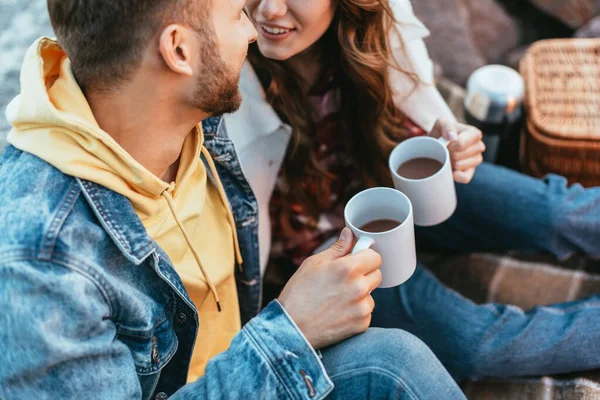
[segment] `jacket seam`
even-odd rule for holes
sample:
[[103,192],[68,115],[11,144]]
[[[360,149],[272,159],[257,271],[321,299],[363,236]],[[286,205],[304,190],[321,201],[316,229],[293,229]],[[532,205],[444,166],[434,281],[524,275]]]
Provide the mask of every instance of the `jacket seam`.
[[263,343],[259,343],[258,334],[254,330],[251,323],[244,327],[243,331],[259,354],[268,364],[271,368],[274,373],[282,384],[289,396],[293,399],[298,398],[294,395],[295,391],[291,389],[284,378],[283,374],[266,352],[261,345]]
[[[212,139],[219,148],[218,151],[211,146],[209,152],[215,161],[216,159],[221,156],[220,152],[227,154],[232,154],[232,160],[225,162],[219,162],[216,164],[217,170],[221,169],[225,171],[227,176],[221,176],[224,174],[219,174],[225,188],[230,183],[232,183],[240,187],[248,198],[244,203],[251,209],[250,216],[256,216],[258,212],[258,203],[256,196],[243,171],[239,160],[239,156],[231,139],[227,138],[221,138],[217,137]],[[242,219],[248,219],[248,215],[244,215]],[[233,213],[236,215],[235,209]],[[232,182],[229,181],[230,178]]]
[[294,321],[285,308],[278,300],[274,300],[281,309],[283,314],[301,339],[302,339],[305,344],[310,350],[312,354],[317,361],[325,377],[329,378],[324,367],[321,363],[319,355],[317,353],[306,337],[299,328]]
[[321,396],[323,398],[329,394],[333,390],[334,386],[332,379],[328,374],[317,352],[297,325],[293,319],[289,314],[285,308],[278,300],[274,300],[275,302],[280,308],[283,314],[304,343],[310,350],[315,359],[316,363],[321,370],[324,379],[327,384],[328,388],[325,394]]
[[[2,262],[31,261],[55,264],[74,272],[86,278],[94,285],[105,301],[109,309],[109,319],[114,318],[114,308],[109,298],[110,297],[102,284],[89,273],[74,265],[57,259],[47,260],[41,260],[32,256],[23,255],[4,258]],[[174,345],[170,347],[168,353],[162,357],[161,365],[154,365],[150,367],[136,367],[136,372],[142,375],[148,375],[159,371],[166,366],[178,349],[179,343],[177,336],[174,336]],[[139,339],[149,339],[154,335],[156,328],[165,323],[168,319],[164,312],[160,320],[153,326],[148,335],[140,335],[124,333],[118,323],[113,321],[115,325],[116,334]]]
[[111,212],[98,201],[91,182],[76,178],[81,188],[83,193],[103,228],[116,243],[119,248],[126,256],[132,262],[137,265],[141,264],[152,252],[156,248],[151,240],[146,241],[143,246],[139,246],[135,249],[132,248],[130,243],[127,239],[121,226],[113,221]]
[[[71,268],[76,271],[87,276],[96,284],[103,295],[109,307],[110,313],[108,317],[110,319],[116,319],[118,316],[121,308],[118,302],[116,292],[108,282],[103,278],[99,272],[95,271],[97,268],[75,257],[65,255],[58,253],[60,254],[54,256],[51,261],[55,261],[67,268]],[[75,264],[74,264],[69,260],[73,260],[86,268],[88,270],[84,270]]]
[[[148,339],[152,337],[159,326],[161,326],[164,322],[168,320],[167,314],[164,310],[160,316],[157,322],[148,330],[135,330],[128,328],[116,323],[117,333],[121,335],[143,339]],[[165,304],[164,308],[168,309],[172,307],[175,300],[171,299]]]
[[64,224],[79,196],[80,192],[75,181],[73,181],[59,207],[54,216],[42,243],[42,248],[39,256],[41,260],[50,260],[52,255],[53,250],[60,231]]
[[110,217],[110,213],[107,209],[103,207],[101,203],[96,200],[96,196],[93,192],[92,187],[87,188],[87,183],[81,179],[77,178],[80,184],[83,189],[84,194],[90,201],[92,208],[96,210],[99,218],[108,231],[113,233],[118,241],[128,253],[132,253],[132,249],[122,233],[112,221]]
[[106,208],[102,204],[96,200],[96,194],[92,191],[88,191],[89,195],[93,202],[94,206],[96,206],[100,215],[106,223],[110,230],[114,232],[118,240],[129,252],[133,252],[128,242],[122,232],[118,227],[116,223],[113,223],[111,212]]
[[[110,300],[110,296],[104,286],[90,273],[69,262],[63,261],[56,257],[56,256],[49,260],[40,260],[39,258],[29,255],[22,254],[20,255],[15,255],[11,257],[2,258],[2,263],[7,262],[30,261],[52,264],[58,265],[64,268],[79,274],[90,281],[96,288],[102,296],[106,303],[109,309],[109,314],[107,318],[110,319],[114,318],[114,309],[113,304]],[[91,267],[84,263],[81,264],[91,269]]]

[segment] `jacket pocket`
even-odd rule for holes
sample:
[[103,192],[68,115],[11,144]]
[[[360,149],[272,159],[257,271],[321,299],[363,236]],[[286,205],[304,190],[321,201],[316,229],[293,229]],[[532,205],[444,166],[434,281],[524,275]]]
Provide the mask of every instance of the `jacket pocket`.
[[178,346],[178,340],[176,335],[168,318],[164,316],[158,319],[151,330],[143,331],[119,327],[118,332],[119,340],[125,344],[130,350],[134,361],[137,374],[144,394],[152,393],[156,387],[160,378],[160,372],[166,366],[176,353]]

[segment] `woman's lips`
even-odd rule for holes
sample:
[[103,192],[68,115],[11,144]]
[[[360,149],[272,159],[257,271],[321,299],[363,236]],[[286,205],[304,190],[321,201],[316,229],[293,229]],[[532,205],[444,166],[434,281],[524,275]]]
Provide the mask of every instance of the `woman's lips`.
[[273,26],[261,25],[260,33],[264,37],[269,40],[276,41],[284,40],[290,36],[296,30],[287,28]]

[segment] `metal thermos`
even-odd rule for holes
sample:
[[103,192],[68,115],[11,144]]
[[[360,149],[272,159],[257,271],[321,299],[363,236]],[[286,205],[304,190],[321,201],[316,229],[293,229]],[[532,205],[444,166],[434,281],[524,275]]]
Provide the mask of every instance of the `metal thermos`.
[[483,139],[487,149],[484,154],[484,160],[489,162],[507,164],[512,167],[518,161],[518,146],[523,116],[524,80],[518,72],[508,67],[500,65],[489,65],[476,70],[470,77],[467,84],[467,92],[464,102],[465,117],[468,124],[478,127],[483,133]]

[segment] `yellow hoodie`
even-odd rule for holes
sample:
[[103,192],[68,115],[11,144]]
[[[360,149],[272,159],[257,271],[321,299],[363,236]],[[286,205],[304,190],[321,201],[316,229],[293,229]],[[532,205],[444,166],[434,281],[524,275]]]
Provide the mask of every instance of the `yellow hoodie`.
[[[8,107],[7,116],[14,129],[9,133],[8,141],[17,148],[41,158],[64,173],[97,183],[123,195],[129,199],[151,238],[159,244],[172,261],[199,313],[199,331],[188,376],[190,382],[203,375],[208,360],[228,348],[232,339],[240,329],[240,316],[234,274],[235,261],[242,262],[238,246],[234,222],[222,187],[210,156],[203,145],[203,136],[200,126],[190,132],[183,145],[178,173],[174,183],[165,182],[150,172],[130,156],[110,135],[100,129],[89,106],[72,73],[69,59],[55,41],[43,37],[31,46],[26,55],[21,76],[22,93]],[[209,183],[201,155],[205,158],[216,181],[216,186]]]

